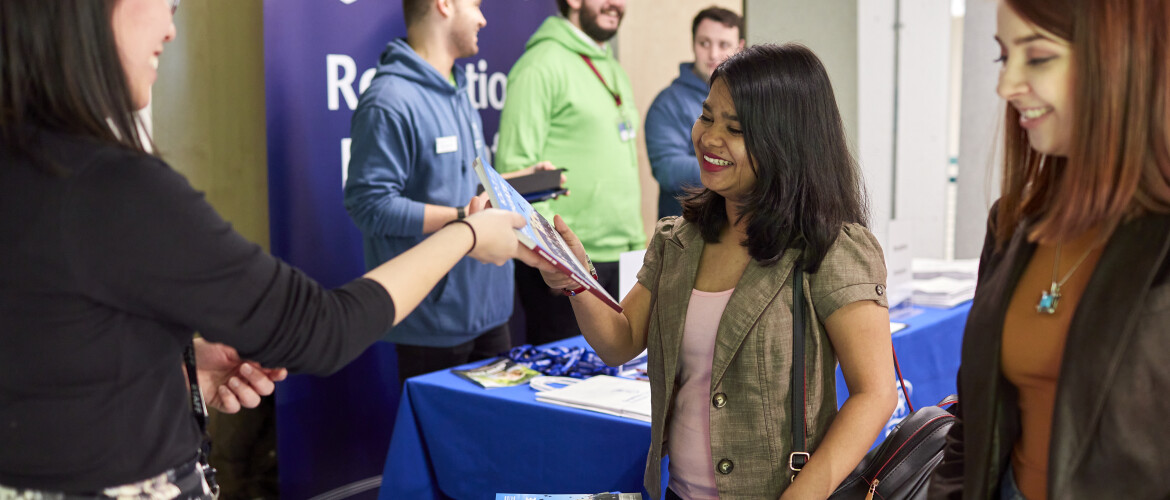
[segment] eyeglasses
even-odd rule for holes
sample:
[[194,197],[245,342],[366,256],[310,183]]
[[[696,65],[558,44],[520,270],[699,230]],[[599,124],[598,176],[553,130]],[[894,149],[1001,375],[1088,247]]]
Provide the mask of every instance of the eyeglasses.
[[182,0],[168,0],[170,4],[172,15],[174,15],[178,8],[181,1]]

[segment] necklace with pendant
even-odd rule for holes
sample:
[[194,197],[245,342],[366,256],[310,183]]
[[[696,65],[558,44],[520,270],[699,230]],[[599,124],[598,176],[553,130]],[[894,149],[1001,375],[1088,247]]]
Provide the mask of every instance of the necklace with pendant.
[[1061,247],[1061,243],[1058,243],[1056,247],[1051,283],[1049,291],[1042,291],[1041,297],[1036,307],[1037,313],[1047,314],[1051,315],[1056,313],[1057,306],[1061,297],[1060,289],[1087,258],[1094,248],[1091,245],[1080,258],[1059,281],[1057,279],[1058,267],[1060,259]]

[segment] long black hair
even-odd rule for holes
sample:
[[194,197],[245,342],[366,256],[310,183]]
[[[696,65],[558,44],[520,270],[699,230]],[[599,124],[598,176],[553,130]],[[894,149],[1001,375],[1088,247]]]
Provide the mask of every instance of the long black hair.
[[30,159],[40,168],[59,173],[57,169],[36,156],[35,148],[30,147],[38,129],[83,136],[145,152],[143,138],[139,134],[139,122],[119,55],[112,27],[113,10],[118,0],[1,0],[0,5],[0,146],[16,157]]
[[[815,54],[805,46],[797,44],[773,45],[752,46],[729,58],[715,69],[709,82],[722,79],[728,88],[743,131],[746,150],[752,161],[757,182],[740,207],[740,217],[747,221],[747,239],[743,243],[752,258],[764,265],[774,264],[787,248],[804,248],[801,263],[807,272],[815,272],[845,223],[868,224],[866,205],[857,165],[850,152],[828,74]],[[705,241],[715,242],[728,221],[725,198],[708,189],[693,192],[682,201],[684,218],[698,225]]]

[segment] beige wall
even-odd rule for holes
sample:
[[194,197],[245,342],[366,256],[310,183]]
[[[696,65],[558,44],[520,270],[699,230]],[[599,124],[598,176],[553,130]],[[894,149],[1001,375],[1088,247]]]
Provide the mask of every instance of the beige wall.
[[165,47],[153,96],[153,136],[159,153],[175,168],[186,176],[195,188],[205,192],[210,203],[245,237],[267,248],[269,240],[266,156],[262,0],[206,0],[184,2],[174,18],[178,37]]
[[[622,66],[629,75],[643,125],[646,112],[656,95],[678,76],[678,63],[693,61],[690,29],[693,18],[700,10],[714,5],[743,13],[743,2],[728,0],[632,0],[627,3],[626,13],[618,36],[617,55]],[[647,236],[651,233],[657,220],[658,186],[651,174],[644,138],[639,130],[638,145],[642,187],[642,213]]]

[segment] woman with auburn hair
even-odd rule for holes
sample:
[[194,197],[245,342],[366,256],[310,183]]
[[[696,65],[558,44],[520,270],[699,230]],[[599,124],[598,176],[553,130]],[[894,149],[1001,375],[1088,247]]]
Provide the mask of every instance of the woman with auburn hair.
[[961,422],[951,428],[945,458],[932,477],[931,497],[1028,499],[1061,498],[1170,498],[1170,428],[1164,422],[1170,414],[1170,364],[1170,258],[1170,43],[1170,2],[1157,0],[1061,1],[1001,0],[998,7],[996,40],[1001,48],[998,94],[1007,102],[1002,196],[992,208],[980,266],[977,290],[965,333],[958,384]]
[[[177,35],[171,18],[179,0],[0,0],[0,499],[212,498],[213,492],[201,460],[200,400],[226,410],[257,404],[255,391],[242,401],[239,387],[252,386],[265,393],[284,372],[260,369],[260,364],[323,375],[344,366],[403,319],[449,269],[466,256],[499,265],[517,256],[536,266],[544,262],[518,244],[513,229],[525,223],[518,214],[482,208],[486,197],[472,201],[477,212],[346,285],[330,291],[238,235],[185,179],[147,149],[136,111],[148,105],[163,47]],[[185,379],[184,363],[200,384]],[[192,341],[195,330],[208,340]],[[261,363],[245,364],[237,354]]]
[[[669,485],[665,499],[758,498],[826,498],[860,461],[894,409],[896,398],[884,287],[886,275],[881,247],[865,226],[867,217],[858,169],[849,151],[830,81],[821,61],[805,46],[756,45],[729,58],[712,73],[710,90],[691,132],[704,188],[683,201],[683,216],[660,219],[634,286],[622,302],[624,311],[618,314],[590,294],[576,294],[576,285],[564,275],[544,273],[549,287],[565,289],[587,342],[611,365],[623,363],[648,349],[648,375],[651,383],[652,431],[644,487],[658,499],[662,459],[669,454]],[[804,370],[793,370],[794,308],[803,310]],[[838,413],[834,372],[839,361],[851,394]],[[579,241],[558,216],[554,223],[582,263],[588,260]],[[792,433],[795,411],[804,412],[804,435]],[[802,303],[795,304],[794,287],[803,291]],[[803,404],[792,402],[799,393],[807,396]]]

